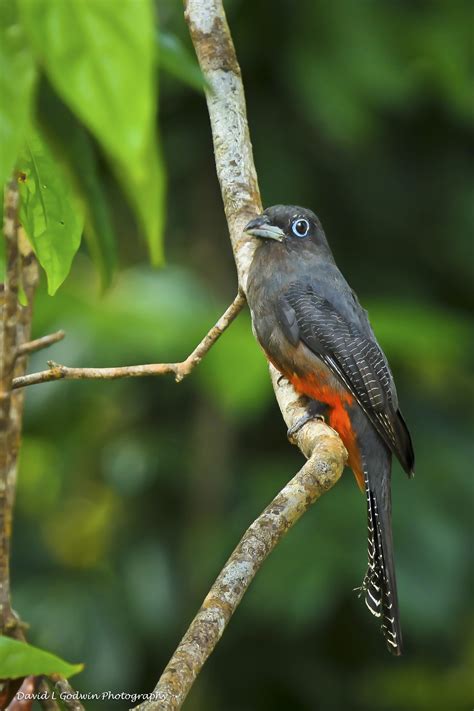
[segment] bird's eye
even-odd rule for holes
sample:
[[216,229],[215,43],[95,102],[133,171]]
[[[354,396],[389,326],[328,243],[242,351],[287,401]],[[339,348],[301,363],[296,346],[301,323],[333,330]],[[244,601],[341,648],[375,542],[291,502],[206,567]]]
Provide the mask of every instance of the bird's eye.
[[306,237],[310,229],[310,225],[307,219],[298,219],[294,221],[291,226],[294,235],[301,238]]

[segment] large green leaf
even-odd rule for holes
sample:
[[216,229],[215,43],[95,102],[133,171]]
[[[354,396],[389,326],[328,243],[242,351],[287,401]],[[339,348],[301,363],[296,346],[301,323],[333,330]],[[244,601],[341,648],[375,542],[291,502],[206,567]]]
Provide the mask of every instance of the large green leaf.
[[43,675],[59,674],[64,677],[69,677],[83,670],[83,664],[70,664],[50,653],[36,647],[5,636],[0,636],[0,679],[14,679],[32,675],[36,676]]
[[20,207],[20,220],[31,242],[40,263],[46,272],[48,281],[48,292],[53,295],[69,273],[73,257],[80,246],[83,224],[82,210],[74,199],[70,185],[59,164],[55,162],[38,135],[31,135],[20,159],[18,165],[21,174],[20,189],[21,202]]
[[116,173],[122,187],[136,213],[141,227],[147,239],[151,260],[154,265],[160,265],[163,261],[163,246],[162,242],[165,207],[164,203],[166,180],[160,149],[155,135],[152,131],[149,136],[142,164],[146,167],[146,174],[138,178],[133,178],[127,164],[116,166]]
[[147,237],[153,261],[158,264],[162,258],[161,236],[162,232],[164,183],[162,166],[155,137],[155,117],[157,102],[156,52],[152,0],[122,0],[115,2],[108,0],[90,0],[83,2],[76,0],[19,0],[22,19],[33,47],[51,82],[61,97],[97,138],[112,161],[112,165],[137,215],[139,222]]
[[92,259],[99,271],[103,288],[108,286],[117,263],[116,238],[105,193],[99,178],[96,154],[93,143],[87,132],[65,105],[60,100],[47,82],[43,80],[39,92],[37,114],[42,133],[52,147],[53,153],[59,157],[65,165],[77,195],[83,204],[85,215],[84,233]]
[[7,2],[3,1],[0,4],[0,144],[0,184],[4,183],[9,177],[14,167],[18,154],[22,147],[25,133],[30,113],[32,98],[36,75],[36,70],[32,54],[22,28],[17,19],[16,5],[14,1]]

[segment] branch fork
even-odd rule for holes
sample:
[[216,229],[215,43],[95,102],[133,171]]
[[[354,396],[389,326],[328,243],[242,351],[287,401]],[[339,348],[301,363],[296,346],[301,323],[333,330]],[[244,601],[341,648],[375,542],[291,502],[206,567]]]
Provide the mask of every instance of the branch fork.
[[[245,297],[240,290],[236,297],[217,322],[185,360],[177,363],[166,363],[104,368],[83,368],[71,367],[59,364],[51,360],[47,362],[49,369],[15,378],[12,384],[13,389],[21,388],[32,385],[64,379],[73,380],[96,379],[106,380],[133,377],[155,376],[169,374],[174,374],[176,382],[180,382],[189,375],[232,322],[245,305]],[[64,332],[60,332],[41,338],[26,344],[29,348],[29,352],[48,346],[64,337]]]
[[[347,453],[337,433],[320,421],[310,420],[296,431],[292,438],[307,458],[306,463],[249,528],[219,575],[164,671],[154,690],[153,698],[136,707],[134,711],[174,711],[180,709],[195,679],[220,638],[228,622],[257,571],[284,534],[317,499],[338,481],[347,459]],[[213,138],[216,164],[240,285],[244,291],[256,244],[242,233],[247,220],[261,212],[261,204],[248,127],[244,94],[240,71],[221,0],[185,0],[185,16],[199,63],[208,87],[206,94]],[[270,364],[270,374],[276,398],[288,429],[294,428],[295,424],[307,414],[307,399],[299,396],[288,381]]]

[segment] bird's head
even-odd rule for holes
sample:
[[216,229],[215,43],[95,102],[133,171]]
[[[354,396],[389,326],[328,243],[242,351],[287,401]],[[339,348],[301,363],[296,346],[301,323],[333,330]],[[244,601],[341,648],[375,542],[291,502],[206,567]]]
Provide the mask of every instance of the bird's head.
[[246,234],[266,240],[282,243],[289,247],[301,248],[304,244],[307,248],[311,244],[321,246],[327,246],[326,239],[320,222],[315,213],[308,209],[296,206],[277,205],[268,208],[260,215],[249,222],[244,229]]

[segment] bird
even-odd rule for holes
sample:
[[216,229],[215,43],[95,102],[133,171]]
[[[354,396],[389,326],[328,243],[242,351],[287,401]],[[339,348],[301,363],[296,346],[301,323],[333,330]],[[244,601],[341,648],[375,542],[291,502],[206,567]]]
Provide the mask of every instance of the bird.
[[415,460],[412,439],[399,407],[395,383],[387,359],[376,339],[366,311],[336,265],[320,220],[312,210],[292,205],[276,205],[266,209],[246,225],[243,233],[257,239],[257,246],[249,268],[246,292],[254,333],[267,358],[297,392],[309,398],[307,414],[288,432],[293,435],[309,418],[320,417],[338,433],[348,452],[348,464],[367,500],[368,565],[360,590],[371,613],[380,619],[381,629],[389,651],[396,656],[402,655],[403,647],[394,560],[391,514],[391,479],[392,455],[396,456],[409,477],[413,477]]

